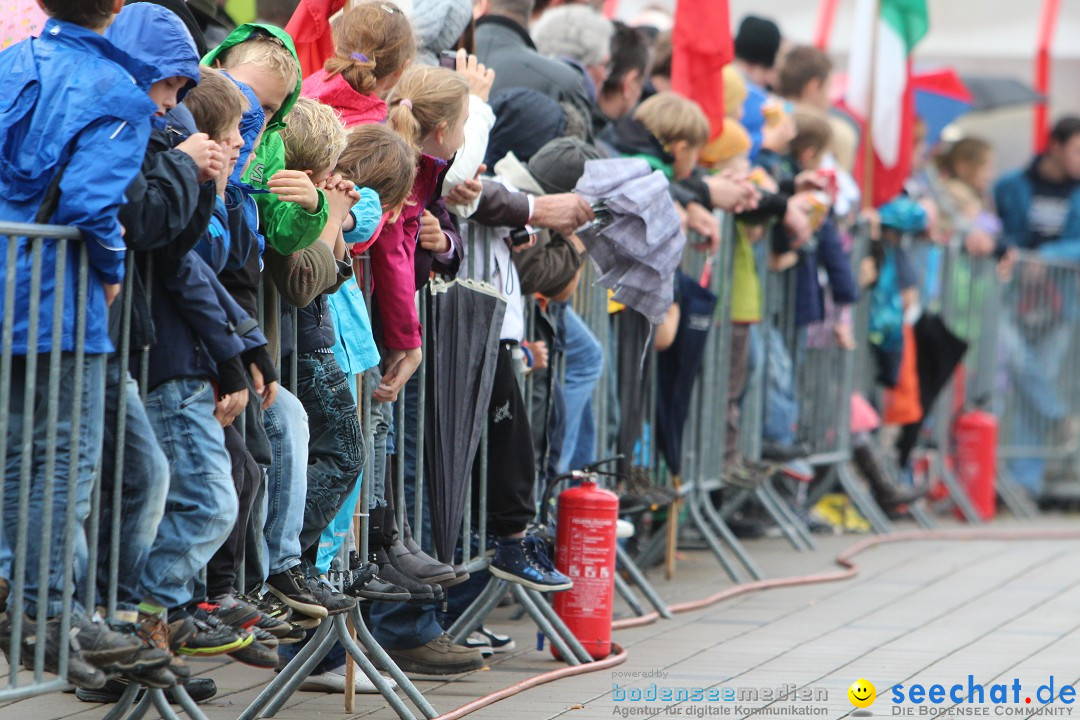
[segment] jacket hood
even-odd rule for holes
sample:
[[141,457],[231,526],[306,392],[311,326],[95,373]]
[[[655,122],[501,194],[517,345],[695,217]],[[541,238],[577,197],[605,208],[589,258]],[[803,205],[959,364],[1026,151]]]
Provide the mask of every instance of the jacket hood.
[[244,143],[240,151],[236,167],[230,181],[235,184],[240,184],[244,169],[248,159],[255,148],[255,142],[264,125],[265,114],[253,90],[248,86],[225,73],[243,93],[249,102],[249,109],[243,113],[240,124],[240,132]]
[[49,18],[39,37],[19,43],[0,54],[0,166],[0,186],[7,201],[24,202],[44,192],[59,165],[67,163],[66,152],[71,140],[89,125],[103,117],[112,117],[148,132],[150,118],[157,108],[146,94],[157,71],[144,61],[134,58],[98,34],[79,26]]
[[[165,7],[175,13],[184,23],[191,35],[200,59],[208,50],[204,33],[193,13],[184,0],[144,0],[147,2]],[[135,4],[139,0],[126,0],[125,5]]]
[[362,124],[383,123],[387,116],[387,107],[385,101],[373,94],[363,94],[358,92],[339,74],[331,76],[324,70],[320,70],[303,81],[302,96],[319,101],[337,110],[347,128]]
[[194,40],[184,23],[177,14],[160,5],[146,2],[139,2],[125,7],[108,28],[105,37],[117,47],[133,57],[153,67],[152,83],[172,77],[185,77],[190,81],[178,94],[178,101],[200,80],[199,58]]
[[601,135],[601,139],[608,143],[622,155],[644,155],[658,158],[663,162],[670,165],[675,160],[664,148],[658,139],[641,123],[630,116],[626,116],[609,125]]
[[203,65],[212,66],[223,52],[247,40],[257,33],[271,36],[281,41],[290,52],[295,62],[297,80],[294,90],[275,114],[271,118],[266,128],[267,133],[275,132],[284,128],[286,124],[285,119],[300,96],[302,79],[301,68],[295,46],[290,35],[280,28],[269,24],[249,23],[238,27],[218,46],[209,52],[202,60]]

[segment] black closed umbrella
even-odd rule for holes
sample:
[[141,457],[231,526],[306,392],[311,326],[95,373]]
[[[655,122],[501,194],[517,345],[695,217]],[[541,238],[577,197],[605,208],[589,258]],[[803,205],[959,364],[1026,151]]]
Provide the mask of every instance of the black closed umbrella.
[[676,293],[680,311],[679,324],[675,340],[668,349],[657,354],[657,374],[658,390],[656,400],[657,438],[667,464],[673,474],[681,474],[681,458],[683,430],[689,413],[694,384],[700,371],[717,302],[716,295],[679,270],[675,279]]
[[[949,329],[939,315],[924,313],[915,324],[914,329],[916,344],[917,372],[919,381],[920,399],[924,414],[928,413],[967,352],[968,344]],[[917,442],[923,421],[904,426],[896,448],[901,466],[905,466]]]
[[432,539],[436,554],[441,561],[452,564],[462,523],[466,496],[471,490],[472,467],[479,447],[492,390],[501,328],[506,304],[493,287],[472,281],[453,280],[449,282],[432,281],[427,299],[429,313],[425,352],[428,359],[424,454],[431,509]]

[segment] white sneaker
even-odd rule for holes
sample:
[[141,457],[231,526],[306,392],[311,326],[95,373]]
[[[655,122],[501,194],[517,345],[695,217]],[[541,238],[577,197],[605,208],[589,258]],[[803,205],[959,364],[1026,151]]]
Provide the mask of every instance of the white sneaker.
[[[346,687],[345,682],[345,676],[343,670],[335,670],[323,673],[310,675],[299,687],[300,691],[331,693],[344,693]],[[379,692],[368,678],[360,669],[356,668],[354,675],[354,685],[356,693],[367,694],[375,694]],[[391,688],[396,688],[397,684],[392,678],[384,678]]]

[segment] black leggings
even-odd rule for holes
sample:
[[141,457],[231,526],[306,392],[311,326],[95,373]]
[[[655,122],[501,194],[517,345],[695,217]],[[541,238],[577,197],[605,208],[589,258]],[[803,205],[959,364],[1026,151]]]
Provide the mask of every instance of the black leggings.
[[[490,531],[498,538],[524,531],[535,514],[533,494],[536,477],[533,444],[528,412],[514,370],[513,343],[500,343],[490,404],[488,410],[488,453],[487,457],[488,497],[487,507]],[[474,528],[479,504],[478,487],[481,463],[479,453],[473,471],[473,496]]]

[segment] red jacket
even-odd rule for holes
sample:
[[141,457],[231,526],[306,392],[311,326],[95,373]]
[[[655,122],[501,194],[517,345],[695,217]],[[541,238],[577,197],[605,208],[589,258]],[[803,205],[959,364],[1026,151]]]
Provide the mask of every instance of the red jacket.
[[307,77],[322,69],[326,60],[335,54],[329,18],[345,6],[345,0],[301,0],[297,8],[285,29],[293,39],[302,70],[303,77]]
[[375,303],[382,332],[382,343],[385,348],[393,350],[407,350],[421,346],[421,330],[414,298],[416,290],[415,257],[421,216],[436,194],[447,165],[445,161],[421,154],[417,169],[417,177],[407,203],[397,221],[384,227],[378,239],[369,249],[374,286]]
[[387,106],[383,100],[374,95],[366,95],[358,92],[339,74],[329,77],[325,69],[321,69],[304,80],[302,86],[302,96],[317,100],[339,112],[346,127],[351,128],[357,125],[366,124],[384,123],[387,116]]

